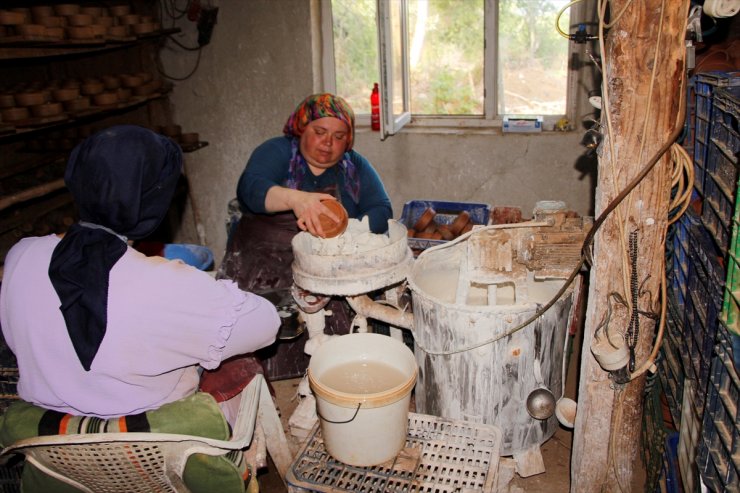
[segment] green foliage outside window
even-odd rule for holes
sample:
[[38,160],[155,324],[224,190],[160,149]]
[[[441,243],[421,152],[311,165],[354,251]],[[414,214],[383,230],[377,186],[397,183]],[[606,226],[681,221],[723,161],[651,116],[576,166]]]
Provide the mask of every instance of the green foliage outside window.
[[[482,115],[484,96],[484,0],[409,0],[408,38],[409,46],[411,113],[418,115]],[[564,114],[567,78],[568,41],[559,35],[554,27],[556,13],[568,0],[500,0],[499,5],[499,79],[498,81],[499,113]],[[336,80],[337,92],[348,100],[357,113],[369,113],[369,96],[374,82],[379,80],[375,0],[332,0]],[[566,13],[560,25],[568,25]]]

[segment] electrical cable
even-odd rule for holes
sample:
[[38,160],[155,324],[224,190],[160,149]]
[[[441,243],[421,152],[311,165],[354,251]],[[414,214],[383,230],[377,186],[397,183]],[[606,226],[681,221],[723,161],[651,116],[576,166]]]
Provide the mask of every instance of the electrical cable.
[[628,7],[632,5],[632,0],[628,0],[622,9],[613,20],[609,20],[611,21],[603,26],[608,29],[614,26],[626,11]]
[[177,40],[173,35],[168,35],[168,39],[173,42],[181,48],[187,51],[197,51],[201,50],[202,46],[193,47],[189,47],[184,45]]
[[557,13],[555,19],[555,27],[558,33],[563,37],[570,40],[570,34],[562,30],[560,26],[560,20],[564,12],[572,6],[584,0],[573,0],[561,8]]
[[[667,299],[665,264],[665,256],[661,256],[662,260],[661,269],[661,306],[656,337],[650,354],[646,361],[635,372],[634,365],[634,359],[630,359],[630,382],[653,367],[661,345],[664,332]],[[684,126],[681,122],[685,117],[685,98],[681,97],[679,104],[679,114],[669,142],[671,146],[674,166],[671,183],[673,189],[674,184],[684,185],[683,179],[684,173],[691,177],[691,181],[687,181],[690,187],[693,182],[693,169],[687,173],[679,161],[683,160],[677,156],[676,145],[673,141],[684,131]],[[615,447],[615,434],[610,432],[608,462],[611,468],[619,490],[624,491],[620,474],[615,462],[618,452]],[[681,186],[668,209],[668,226],[672,222],[670,216],[676,204],[681,204],[680,212],[676,219],[688,206],[691,191],[681,190]],[[618,396],[614,419],[614,428],[617,429],[621,427],[623,401]],[[663,22],[663,14],[665,7],[665,0],[661,4],[660,22],[656,47],[656,57],[658,56]],[[656,64],[654,64],[648,95],[648,101],[650,102],[653,89]],[[600,11],[600,40],[604,38],[602,29],[604,10]],[[680,83],[684,86],[686,74],[684,72]],[[643,137],[639,155],[641,155],[645,139]],[[607,113],[607,123],[611,131],[611,123]],[[665,250],[665,236],[660,246]],[[610,145],[613,140],[610,133]],[[607,98],[606,109],[609,106]],[[648,109],[645,114],[650,114]],[[645,122],[647,129],[647,118]],[[620,14],[625,11],[626,7]]]
[[[672,147],[684,128],[680,123],[685,117],[685,101],[683,97],[679,101],[679,108],[676,125],[664,143],[641,170],[627,185],[620,193],[615,196],[596,219],[584,240],[581,248],[582,254],[579,260],[569,276],[555,295],[529,318],[523,322],[498,335],[478,343],[463,348],[443,351],[433,351],[416,343],[418,347],[427,354],[437,356],[450,355],[469,351],[490,344],[515,333],[531,324],[549,310],[568,288],[590,257],[589,248],[597,232],[606,219],[641,182],[654,167],[663,155]],[[663,272],[662,281],[662,305],[656,342],[647,361],[635,372],[631,374],[630,381],[643,373],[652,366],[662,341],[665,313],[665,272]],[[476,229],[461,236],[452,241],[425,250],[419,257],[432,251],[450,247],[468,238],[471,234],[498,227],[511,227],[515,225],[494,225]],[[603,41],[603,17],[608,2],[604,0],[599,16],[600,24],[600,34],[599,38],[601,53],[605,52]],[[611,136],[611,119],[609,115],[608,103],[605,107],[608,130]],[[565,9],[583,0],[574,0],[565,6],[558,15],[558,20]],[[614,158],[613,145],[613,139],[610,137],[611,157]],[[519,223],[521,227],[534,227],[533,223]],[[685,73],[680,85],[685,85]],[[652,92],[654,79],[650,79]],[[607,84],[605,80],[604,86],[606,94]],[[685,211],[687,204],[681,207]],[[662,14],[661,16],[661,32],[662,30]]]
[[[157,70],[165,78],[176,81],[183,81],[187,80],[195,74],[199,67],[202,53],[202,46],[191,47],[180,42],[174,35],[170,34],[167,38],[181,49],[190,52],[197,52],[197,57],[194,66],[187,75],[179,77],[168,74],[161,65],[161,60],[157,59]],[[188,12],[192,4],[192,0],[187,0],[184,9],[180,10],[177,6],[177,0],[163,0],[160,4],[160,17],[164,18],[163,11],[172,21],[172,25],[175,26],[175,21],[185,16]]]
[[[432,351],[419,345],[420,349],[429,355],[442,356],[465,352],[493,343],[524,328],[533,322],[553,306],[579,273],[587,258],[587,250],[594,238],[596,232],[608,217],[629,194],[642,181],[674,143],[682,129],[682,125],[677,124],[664,143],[641,170],[617,196],[613,199],[596,219],[584,240],[582,247],[582,254],[577,264],[558,292],[553,296],[551,300],[535,313],[532,317],[499,335],[489,339],[461,349],[442,351]],[[471,235],[487,229],[498,229],[515,226],[524,227],[550,225],[539,223],[518,223],[518,225],[496,225],[477,228],[447,243],[437,245],[420,253],[419,258],[428,252],[447,248],[466,239]],[[679,104],[679,110],[677,121],[682,121],[685,111],[685,101],[681,98]],[[639,376],[640,369],[632,375]]]
[[178,77],[172,76],[166,73],[158,60],[157,64],[157,68],[159,73],[163,76],[169,79],[177,81],[183,81],[189,79],[196,72],[199,67],[200,60],[201,58],[202,50],[197,50],[197,57],[195,65],[191,71],[187,75],[183,77]]
[[572,6],[584,0],[573,0],[560,9],[557,13],[555,19],[555,28],[558,33],[559,34],[569,40],[577,41],[577,43],[584,43],[589,40],[597,39],[598,37],[585,33],[585,28],[580,25],[577,33],[572,35],[563,31],[560,25],[560,19],[565,11]]
[[[609,166],[612,176],[612,184],[615,195],[617,192],[617,185],[616,166],[614,161],[616,153],[614,146],[613,129],[612,125],[611,110],[609,102],[609,94],[608,79],[606,76],[606,71],[603,66],[601,71],[605,74],[602,80],[602,102],[601,106],[604,112],[607,134],[609,145]],[[604,28],[606,9],[608,4],[608,0],[601,0],[598,11],[599,25],[599,48],[602,55],[602,60],[606,51],[604,37]],[[624,253],[626,249],[625,240],[624,219],[620,211],[617,211],[617,225],[619,229],[619,240],[621,247],[620,251]],[[624,255],[622,255],[623,291],[628,291],[627,267],[627,263]],[[627,303],[632,303],[629,299]]]

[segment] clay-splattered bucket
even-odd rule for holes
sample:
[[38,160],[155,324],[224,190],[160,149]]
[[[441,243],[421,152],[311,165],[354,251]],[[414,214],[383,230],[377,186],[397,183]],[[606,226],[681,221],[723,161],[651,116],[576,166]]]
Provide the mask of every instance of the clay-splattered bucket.
[[410,396],[416,382],[417,368],[413,352],[401,342],[388,336],[369,333],[345,335],[331,339],[319,347],[312,357],[308,369],[308,378],[316,399],[322,434],[327,451],[336,459],[347,464],[358,466],[374,466],[394,458],[403,447],[406,441]]

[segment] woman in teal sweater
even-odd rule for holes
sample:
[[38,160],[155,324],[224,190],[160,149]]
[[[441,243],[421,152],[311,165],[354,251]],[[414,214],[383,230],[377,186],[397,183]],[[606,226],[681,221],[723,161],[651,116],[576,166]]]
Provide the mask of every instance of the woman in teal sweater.
[[[237,194],[242,216],[230,232],[226,254],[219,270],[219,277],[236,280],[240,288],[261,294],[277,302],[292,301],[290,290],[293,282],[291,266],[293,259],[291,240],[301,230],[324,237],[319,220],[319,214],[334,215],[320,200],[329,198],[340,201],[351,218],[361,219],[367,215],[371,232],[385,233],[393,213],[391,203],[379,176],[367,159],[353,149],[354,133],[354,114],[350,106],[340,97],[330,94],[316,94],[308,97],[299,104],[284,126],[284,136],[269,139],[257,147],[250,157],[238,183]],[[309,358],[303,353],[303,343],[274,345],[261,355],[269,371],[286,378],[302,375]],[[334,299],[325,307],[334,314],[327,318],[327,333],[348,333],[352,315],[344,300]]]
[[293,283],[290,268],[293,256],[290,242],[296,233],[303,229],[317,236],[323,236],[319,218],[321,214],[334,215],[321,201],[326,198],[339,200],[352,218],[368,217],[371,232],[384,233],[393,214],[391,203],[379,176],[367,159],[353,149],[354,115],[351,108],[342,98],[329,94],[311,95],[300,103],[283,128],[284,136],[269,139],[254,150],[238,183],[237,194],[243,216],[232,232],[221,272],[239,281],[241,288],[255,291],[288,287]]

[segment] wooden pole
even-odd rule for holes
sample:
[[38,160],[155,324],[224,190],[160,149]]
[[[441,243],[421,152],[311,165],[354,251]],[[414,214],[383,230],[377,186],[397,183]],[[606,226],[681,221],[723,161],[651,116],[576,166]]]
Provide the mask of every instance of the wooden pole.
[[[670,153],[666,153],[640,183],[607,218],[595,236],[581,365],[578,410],[574,435],[571,474],[571,492],[616,492],[643,491],[640,460],[642,409],[645,374],[623,385],[615,383],[596,361],[590,349],[596,330],[614,332],[624,333],[630,325],[632,297],[629,236],[636,231],[637,306],[641,312],[660,314],[661,282],[664,271],[664,245],[670,196]],[[596,204],[597,218],[639,173],[670,137],[675,137],[680,103],[683,97],[685,34],[689,0],[610,0],[607,21],[613,23],[605,39],[600,40],[605,83],[602,89],[602,131],[604,138],[600,146]],[[635,356],[637,368],[646,360],[652,350],[657,323],[649,317],[640,314]]]

